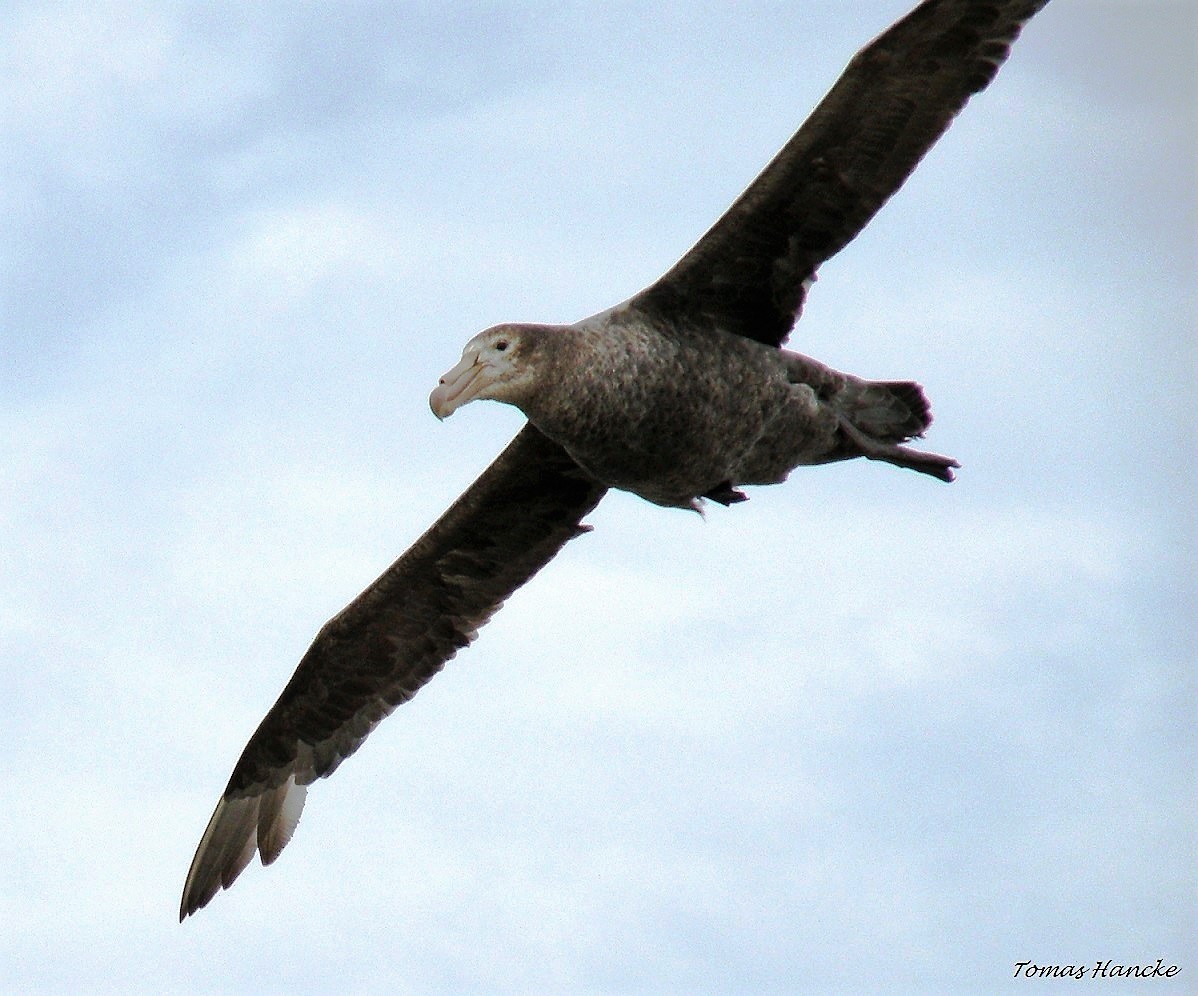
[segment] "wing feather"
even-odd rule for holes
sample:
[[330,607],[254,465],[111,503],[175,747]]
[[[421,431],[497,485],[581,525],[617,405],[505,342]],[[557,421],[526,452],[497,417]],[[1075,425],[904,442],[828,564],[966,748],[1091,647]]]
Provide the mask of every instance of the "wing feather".
[[584,531],[579,520],[596,505],[607,489],[585,475],[561,448],[529,424],[454,505],[396,562],[347,607],[323,627],[280,696],[248,742],[200,842],[183,891],[180,920],[208,903],[220,888],[228,888],[259,850],[264,864],[274,860],[290,838],[300,817],[307,783],[327,775],[356,750],[377,723],[410,697],[472,638],[508,596],[546,564],[568,540]]
[[799,315],[807,289],[818,266],[848,244],[900,186],[970,98],[992,81],[1022,27],[1049,0],[928,0],[860,51],[805,123],[736,202],[666,275],[627,303],[659,320],[685,320],[707,324],[774,346],[784,342]]

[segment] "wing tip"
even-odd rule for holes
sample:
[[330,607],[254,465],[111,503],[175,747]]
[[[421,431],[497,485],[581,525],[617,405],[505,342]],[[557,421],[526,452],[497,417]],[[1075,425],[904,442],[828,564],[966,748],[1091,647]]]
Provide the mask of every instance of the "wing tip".
[[293,773],[282,785],[268,791],[261,797],[257,827],[257,846],[264,866],[274,862],[291,839],[297,827],[305,802],[307,789],[305,785],[297,784]]
[[179,923],[208,904],[220,890],[229,888],[251,861],[255,853],[260,853],[264,866],[274,861],[292,837],[304,806],[307,786],[297,785],[293,774],[283,783],[253,796],[239,797],[225,795],[219,800],[195,853],[185,882],[179,909]]

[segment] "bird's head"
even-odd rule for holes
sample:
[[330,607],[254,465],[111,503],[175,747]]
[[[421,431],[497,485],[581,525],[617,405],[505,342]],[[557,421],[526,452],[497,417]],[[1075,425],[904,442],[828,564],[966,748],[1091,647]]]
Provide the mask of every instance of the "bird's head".
[[446,418],[463,405],[478,399],[498,400],[521,407],[521,401],[535,385],[537,371],[533,358],[545,333],[544,327],[506,324],[492,327],[478,334],[467,343],[460,362],[443,376],[429,398],[430,408],[439,419]]

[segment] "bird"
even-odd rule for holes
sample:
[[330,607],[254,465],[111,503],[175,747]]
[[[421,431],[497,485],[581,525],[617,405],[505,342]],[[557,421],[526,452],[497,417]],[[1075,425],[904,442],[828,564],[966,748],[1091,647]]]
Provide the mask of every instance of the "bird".
[[670,270],[627,301],[569,326],[502,323],[475,335],[429,396],[430,408],[442,420],[476,399],[519,407],[528,421],[490,466],[403,555],[319,631],[294,673],[247,743],[199,842],[185,882],[179,913],[180,922],[233,883],[257,853],[265,866],[277,858],[296,830],[309,784],[332,773],[396,707],[409,699],[463,648],[512,593],[534,576],[567,542],[591,529],[582,521],[611,488],[631,492],[658,506],[703,511],[707,501],[730,507],[747,499],[742,487],[780,483],[797,467],[865,457],[951,482],[958,461],[908,446],[931,425],[932,413],[921,386],[912,381],[869,381],[784,348],[820,266],[849,243],[902,184],[970,98],[991,83],[1023,27],[1049,0],[925,0],[859,51],[809,117],[738,199]]

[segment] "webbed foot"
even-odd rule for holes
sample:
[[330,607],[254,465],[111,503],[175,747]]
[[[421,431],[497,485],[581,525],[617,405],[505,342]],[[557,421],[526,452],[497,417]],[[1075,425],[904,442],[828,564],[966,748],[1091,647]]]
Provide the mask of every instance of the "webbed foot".
[[733,504],[749,500],[748,496],[733,487],[730,481],[725,481],[701,496],[717,502],[727,507]]
[[878,460],[926,474],[947,482],[955,480],[953,470],[961,466],[954,458],[917,450],[904,446],[881,442],[866,435],[846,419],[842,418],[840,424],[841,431],[858,449],[858,454],[872,460]]

